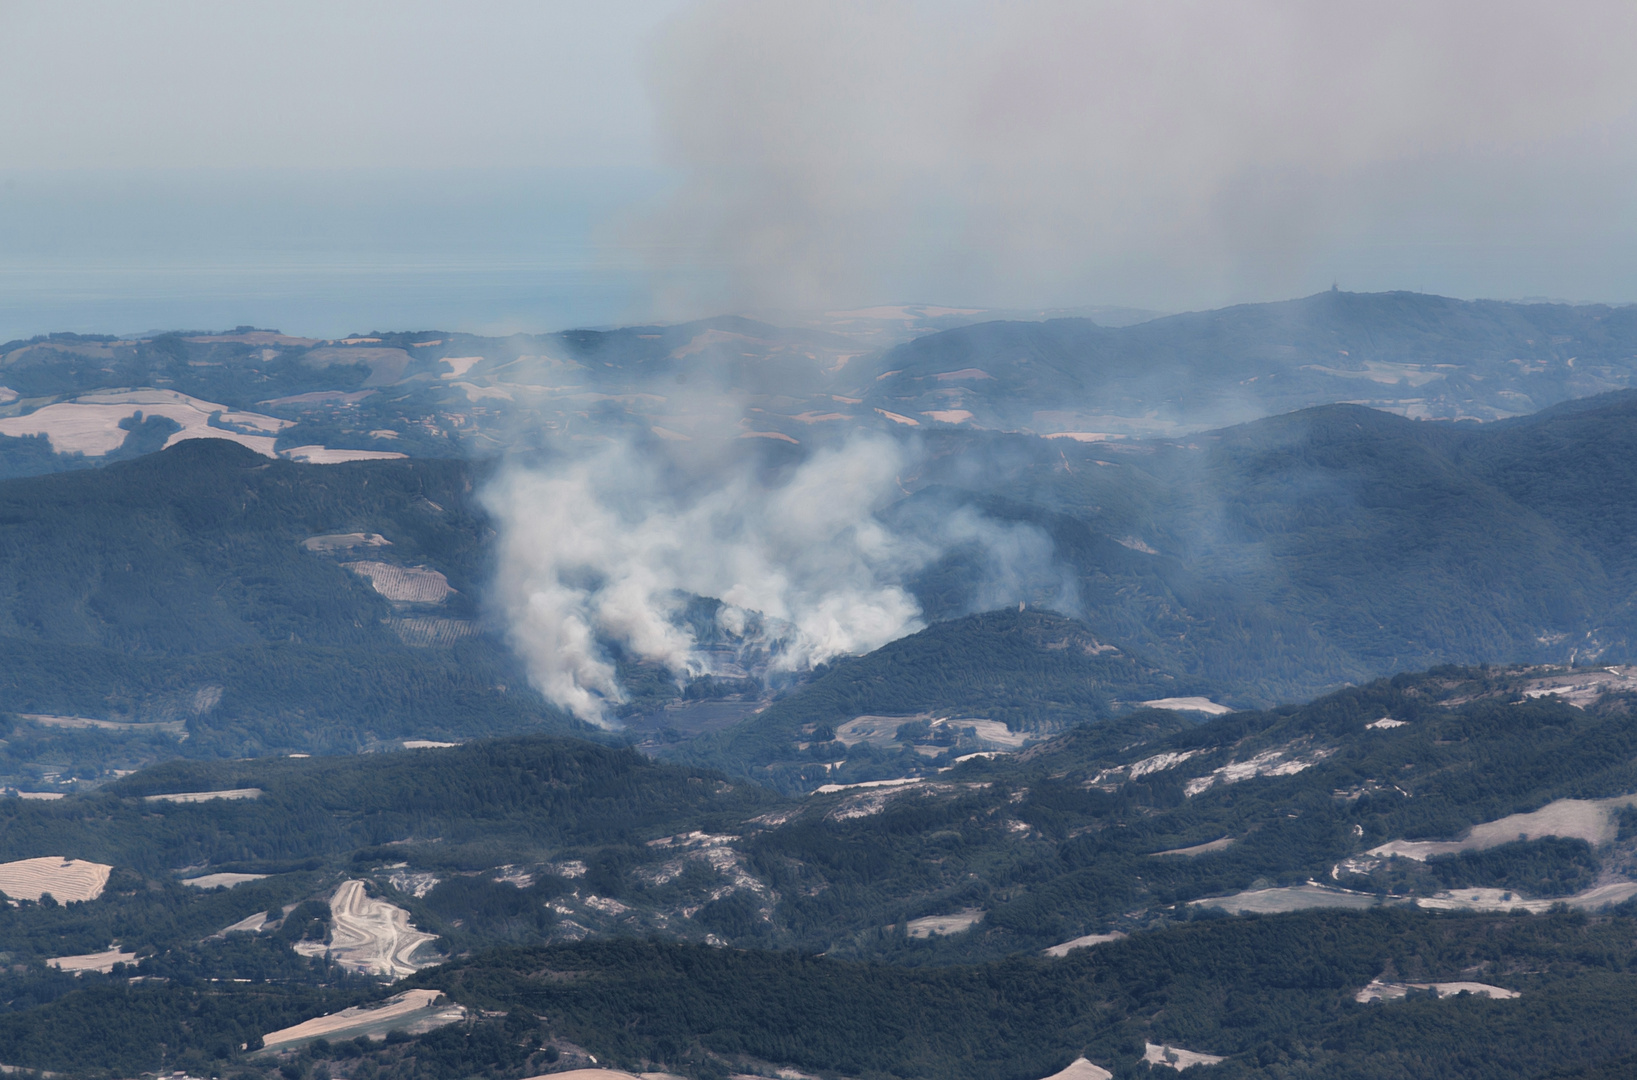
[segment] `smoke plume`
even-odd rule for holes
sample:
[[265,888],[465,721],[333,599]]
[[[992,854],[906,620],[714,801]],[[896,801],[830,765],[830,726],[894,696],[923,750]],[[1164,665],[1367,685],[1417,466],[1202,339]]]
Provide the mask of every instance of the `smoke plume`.
[[684,184],[646,229],[679,310],[869,304],[917,299],[1005,307],[1124,302],[1165,308],[1284,296],[1329,286],[1333,268],[1349,287],[1484,289],[1480,295],[1559,295],[1578,287],[1597,295],[1631,280],[1626,226],[1637,177],[1632,103],[1637,100],[1637,8],[1624,0],[1593,0],[1567,7],[1514,0],[1340,2],[1171,0],[834,0],[711,0],[691,8],[656,45],[651,79],[662,141]]
[[598,451],[504,474],[487,494],[501,534],[496,595],[536,687],[582,720],[607,725],[625,696],[616,674],[616,654],[657,662],[681,678],[711,673],[713,660],[681,616],[691,597],[718,598],[720,630],[735,638],[759,621],[778,638],[769,667],[795,671],[840,655],[865,652],[922,627],[920,606],[908,588],[910,578],[953,547],[977,552],[985,575],[973,593],[973,604],[990,607],[1037,595],[1039,581],[1051,578],[1052,544],[1029,525],[993,521],[969,507],[907,525],[887,525],[882,512],[903,495],[898,479],[911,466],[912,448],[885,436],[862,434],[771,473],[747,453],[691,471],[659,445],[610,444]]

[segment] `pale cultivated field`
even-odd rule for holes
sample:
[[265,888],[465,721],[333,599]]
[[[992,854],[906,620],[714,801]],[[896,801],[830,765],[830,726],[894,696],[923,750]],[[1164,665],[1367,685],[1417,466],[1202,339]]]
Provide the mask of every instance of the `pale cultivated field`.
[[260,933],[268,921],[266,912],[257,912],[225,928],[211,937],[216,938],[223,938],[228,934],[237,932]]
[[1408,983],[1386,982],[1376,979],[1355,994],[1355,1001],[1360,1003],[1403,999],[1410,990],[1433,990],[1440,998],[1454,996],[1463,992],[1499,1000],[1515,999],[1521,995],[1516,991],[1478,982]]
[[115,963],[131,964],[135,962],[137,955],[133,952],[124,952],[116,948],[97,953],[53,958],[45,960],[46,965],[71,973],[79,973],[90,971],[109,973]]
[[1122,939],[1127,935],[1117,932],[1103,934],[1090,934],[1044,949],[1044,954],[1055,957],[1063,957],[1075,949],[1086,948]]
[[[341,365],[366,365],[371,373],[364,383],[365,388],[391,385],[400,380],[411,359],[406,350],[391,347],[375,348],[341,348],[332,346],[314,349],[303,358],[303,363],[320,368]],[[372,344],[380,339],[343,339],[343,344]]]
[[1423,861],[1430,856],[1491,848],[1522,839],[1534,840],[1549,837],[1584,840],[1595,847],[1614,841],[1618,833],[1617,815],[1620,809],[1637,803],[1637,796],[1621,796],[1615,798],[1592,800],[1563,799],[1555,801],[1535,811],[1514,815],[1474,826],[1462,839],[1450,841],[1393,841],[1370,850],[1367,855],[1380,857],[1397,856]]
[[[596,1068],[558,1072],[533,1078],[529,1080],[684,1080],[672,1074],[664,1073],[649,1073],[633,1074],[621,1071]],[[763,1080],[759,1076],[754,1080]]]
[[479,631],[476,624],[467,620],[433,617],[390,619],[390,626],[404,644],[414,647],[426,648],[447,646],[457,641],[476,636]]
[[294,462],[317,465],[334,464],[370,460],[388,460],[405,459],[408,455],[400,452],[369,450],[333,449],[318,445],[306,445],[280,451],[278,456]]
[[33,800],[50,801],[60,799],[65,797],[66,793],[60,792],[50,792],[18,791],[14,793],[16,797],[27,800]]
[[405,567],[378,561],[358,561],[343,564],[348,570],[368,580],[377,593],[394,602],[435,604],[440,603],[453,591],[442,573],[425,567]]
[[425,933],[411,926],[407,912],[383,900],[368,897],[362,880],[349,880],[341,884],[329,901],[332,914],[331,942],[327,945],[313,942],[298,943],[297,951],[307,955],[321,955],[326,952],[335,963],[352,971],[397,979],[436,963],[414,960],[414,954],[424,945],[436,939],[434,935]]
[[183,880],[179,883],[183,885],[204,889],[223,887],[231,888],[241,884],[265,879],[268,875],[244,873],[221,872]]
[[402,1030],[410,1034],[421,1034],[464,1019],[467,1011],[462,1007],[451,1003],[437,1004],[442,992],[429,989],[416,989],[399,994],[376,1006],[360,1006],[308,1020],[293,1026],[263,1035],[263,1052],[299,1047],[320,1038],[340,1040],[362,1036],[382,1040],[389,1030]]
[[815,789],[814,794],[830,794],[850,790],[874,789],[896,787],[919,784],[924,782],[924,778],[916,777],[911,777],[842,784],[825,784]]
[[[146,417],[164,415],[182,428],[167,440],[166,447],[191,438],[217,438],[235,442],[271,458],[278,433],[295,422],[259,414],[239,411],[173,391],[144,389],[84,395],[76,399],[42,407],[29,415],[0,419],[0,434],[16,436],[45,434],[57,453],[82,453],[89,457],[102,456],[120,447],[129,433],[118,424],[140,411]],[[235,430],[210,425],[212,415]]]
[[405,749],[430,749],[453,748],[459,743],[425,739],[410,739],[401,741],[401,746]]
[[1391,729],[1408,725],[1406,721],[1399,720],[1388,717],[1383,717],[1366,725],[1366,729]]
[[143,723],[112,721],[74,716],[64,716],[48,714],[18,714],[23,719],[42,726],[81,730],[94,729],[126,733],[160,733],[186,736],[186,721],[170,721]]
[[836,739],[849,747],[864,742],[885,747],[896,741],[898,726],[915,721],[928,721],[933,730],[946,728],[958,733],[971,728],[976,738],[992,745],[1014,749],[1021,747],[1030,741],[1028,733],[1011,731],[1004,723],[983,718],[934,718],[928,713],[899,716],[861,715],[836,727]]
[[1573,909],[1592,910],[1624,902],[1637,894],[1637,883],[1621,881],[1602,885],[1570,896],[1547,899],[1528,899],[1506,890],[1490,888],[1459,889],[1417,899],[1417,906],[1433,910],[1508,911],[1521,908],[1537,914],[1547,911],[1557,904],[1565,904]]
[[1081,1056],[1064,1069],[1043,1079],[1047,1080],[1112,1080],[1113,1073],[1093,1063]]
[[950,915],[924,917],[911,920],[906,924],[907,935],[911,938],[927,938],[937,935],[949,935],[962,932],[970,928],[983,918],[984,912],[980,909],[967,909]]
[[972,419],[974,414],[967,410],[960,409],[952,410],[938,410],[926,411],[921,414],[939,422],[950,424],[960,424]]
[[1232,709],[1214,702],[1204,697],[1173,697],[1144,701],[1139,704],[1146,707],[1166,710],[1199,712],[1214,716],[1232,713]]
[[1233,837],[1223,837],[1216,840],[1192,846],[1152,853],[1151,857],[1168,856],[1177,856],[1192,857],[1224,850],[1231,846],[1235,842]]
[[915,715],[893,716],[861,715],[836,727],[836,740],[850,747],[862,742],[878,745],[887,745],[895,740],[898,726],[910,722],[931,719],[928,713]]
[[1523,693],[1530,698],[1554,696],[1580,709],[1593,703],[1605,693],[1637,689],[1637,666],[1619,667],[1609,667],[1593,672],[1578,672],[1540,676],[1526,684]]
[[59,902],[92,901],[102,894],[111,870],[109,865],[57,856],[47,856],[0,864],[0,892],[13,899],[37,901],[47,891]]
[[1180,1071],[1193,1066],[1218,1064],[1225,1060],[1223,1057],[1179,1048],[1167,1045],[1162,1045],[1145,1042],[1145,1051],[1143,1060],[1153,1066],[1164,1066]]
[[1234,895],[1191,901],[1196,906],[1214,908],[1236,914],[1255,913],[1262,914],[1281,913],[1316,908],[1341,908],[1358,909],[1375,907],[1382,899],[1374,895],[1331,888],[1310,882],[1302,885],[1243,891]]
[[391,542],[379,534],[370,533],[323,534],[303,540],[301,546],[308,551],[323,554],[349,550],[361,547],[378,547],[391,546]]
[[439,376],[445,380],[451,380],[463,377],[477,364],[482,362],[484,358],[480,356],[472,356],[470,357],[445,357],[440,362],[450,365],[452,370]]
[[1065,431],[1050,433],[1043,437],[1049,439],[1068,439],[1072,441],[1084,443],[1093,443],[1123,439],[1125,435],[1099,432]]
[[258,799],[263,793],[261,789],[248,788],[201,792],[170,793],[145,796],[144,801],[183,804],[191,804],[222,800],[233,801]]

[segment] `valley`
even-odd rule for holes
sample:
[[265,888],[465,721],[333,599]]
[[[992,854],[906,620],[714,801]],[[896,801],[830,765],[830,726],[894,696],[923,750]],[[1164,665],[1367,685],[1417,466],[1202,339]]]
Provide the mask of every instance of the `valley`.
[[[1637,904],[1637,580],[1629,490],[1637,441],[1627,310],[1327,295],[1108,329],[1081,321],[779,331],[747,320],[496,339],[433,332],[315,341],[257,331],[11,344],[0,373],[18,396],[0,412],[0,869],[0,1063],[93,1080],[177,1071],[236,1080],[513,1080],[544,1075],[878,1078],[1147,1076],[1547,1077],[1564,1065],[1637,1061],[1628,987]],[[781,609],[668,583],[772,577],[797,564]],[[609,492],[562,480],[640,457],[661,486]],[[571,557],[540,578],[507,576],[518,551],[564,534]],[[727,393],[742,407],[735,427],[709,411]],[[800,553],[818,535],[853,562]],[[857,624],[884,644],[839,649]],[[757,520],[732,509],[748,497],[774,508]],[[575,456],[576,439],[629,457]],[[1143,378],[1196,389],[1156,398]],[[581,535],[563,513],[611,521]],[[617,563],[589,547],[630,544]]]

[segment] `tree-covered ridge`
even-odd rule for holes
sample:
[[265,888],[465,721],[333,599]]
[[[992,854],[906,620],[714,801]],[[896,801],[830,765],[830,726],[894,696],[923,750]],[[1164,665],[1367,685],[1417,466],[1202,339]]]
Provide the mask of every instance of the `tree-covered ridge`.
[[[60,851],[161,876],[176,867],[241,867],[258,870],[313,859],[353,864],[411,855],[441,868],[484,869],[503,862],[542,861],[566,847],[640,844],[666,828],[720,828],[778,803],[777,797],[752,786],[728,783],[712,774],[655,763],[634,752],[560,737],[536,736],[479,741],[455,748],[339,757],[218,762],[172,761],[110,784],[95,792],[54,802],[0,800],[0,855],[9,860]],[[153,804],[149,795],[247,789],[261,791],[255,799]]]
[[[171,756],[238,757],[273,751],[349,752],[404,738],[444,738],[573,725],[536,695],[480,604],[488,586],[491,532],[475,498],[482,471],[449,459],[314,466],[269,460],[234,444],[204,439],[102,469],[0,483],[0,709],[9,714],[0,772],[9,781],[35,787],[46,772],[88,780]],[[455,591],[435,606],[395,604],[345,565],[360,558],[442,573]],[[306,540],[336,534],[383,537],[388,543],[314,550]],[[460,630],[442,646],[406,635],[419,618]],[[154,727],[98,728],[27,719],[35,714],[139,725],[172,724],[180,731]]]
[[[1183,680],[1195,680],[1243,705],[1305,699],[1330,687],[1443,663],[1626,661],[1637,647],[1630,537],[1636,524],[1624,492],[1637,478],[1637,396],[1620,392],[1495,425],[1416,422],[1357,405],[1326,406],[1177,440],[1080,443],[972,433],[932,436],[936,453],[897,512],[910,517],[975,498],[993,518],[1033,524],[1047,534],[1074,587],[1074,609],[1092,634]],[[983,573],[954,551],[917,584],[929,610],[942,618],[960,613]],[[982,485],[972,483],[968,461],[975,457],[987,464]]]
[[[943,621],[860,657],[836,659],[814,674],[813,679],[752,718],[718,735],[703,737],[675,751],[680,759],[759,770],[750,774],[798,790],[815,786],[829,773],[819,764],[847,758],[849,780],[901,775],[903,768],[916,768],[916,754],[907,744],[896,752],[836,743],[835,727],[860,715],[949,716],[996,720],[1017,731],[1046,732],[1110,716],[1141,700],[1200,692],[1200,684],[1178,679],[1092,635],[1082,623],[1044,610],[1005,610]],[[764,768],[778,763],[776,773]]]
[[870,404],[904,414],[961,408],[983,427],[1039,432],[1088,431],[1169,434],[1172,427],[1195,430],[1340,400],[1362,400],[1428,417],[1497,419],[1630,384],[1637,350],[1637,308],[1472,302],[1408,293],[1356,294],[1336,291],[1279,303],[1246,305],[1166,317],[1131,326],[1102,327],[1087,319],[989,322],[920,337],[895,348],[881,362],[886,375],[866,393]]

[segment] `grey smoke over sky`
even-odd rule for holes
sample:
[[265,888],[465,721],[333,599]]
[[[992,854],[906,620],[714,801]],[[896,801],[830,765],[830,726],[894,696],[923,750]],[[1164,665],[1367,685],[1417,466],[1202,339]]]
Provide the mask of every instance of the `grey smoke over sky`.
[[1096,302],[1172,308],[1287,296],[1326,287],[1440,289],[1459,294],[1632,298],[1637,275],[1632,245],[1637,193],[1637,6],[1601,0],[1565,5],[1487,0],[1334,2],[1177,0],[1159,3],[1088,0],[782,2],[721,0],[690,6],[659,41],[652,76],[662,150],[686,181],[666,210],[645,223],[678,272],[660,301],[679,311],[867,304],[893,298],[1021,307]]
[[[914,465],[914,447],[884,436],[860,434],[773,475],[765,475],[744,442],[730,438],[705,446],[609,444],[591,453],[506,472],[486,494],[501,536],[495,597],[507,619],[513,643],[540,691],[584,721],[610,726],[615,707],[627,699],[616,672],[614,652],[662,665],[679,677],[710,674],[713,660],[678,617],[690,596],[721,599],[720,627],[738,637],[757,614],[775,621],[780,647],[771,667],[795,672],[840,655],[866,652],[922,627],[920,606],[907,587],[914,574],[954,547],[977,553],[982,574],[972,597],[979,610],[1037,596],[1041,582],[1058,578],[1050,539],[1030,525],[995,521],[966,506],[896,529],[880,515],[903,495],[898,479]],[[1072,584],[1059,585],[1059,608],[1072,605]]]
[[250,322],[327,335],[429,320],[446,329],[549,329],[738,311],[913,301],[984,307],[1119,305],[1174,310],[1342,287],[1628,302],[1637,297],[1637,13],[1629,0],[1573,2],[1202,0],[610,0],[606,3],[293,0],[269,6],[181,0],[0,0],[0,336],[64,329],[123,331]]

